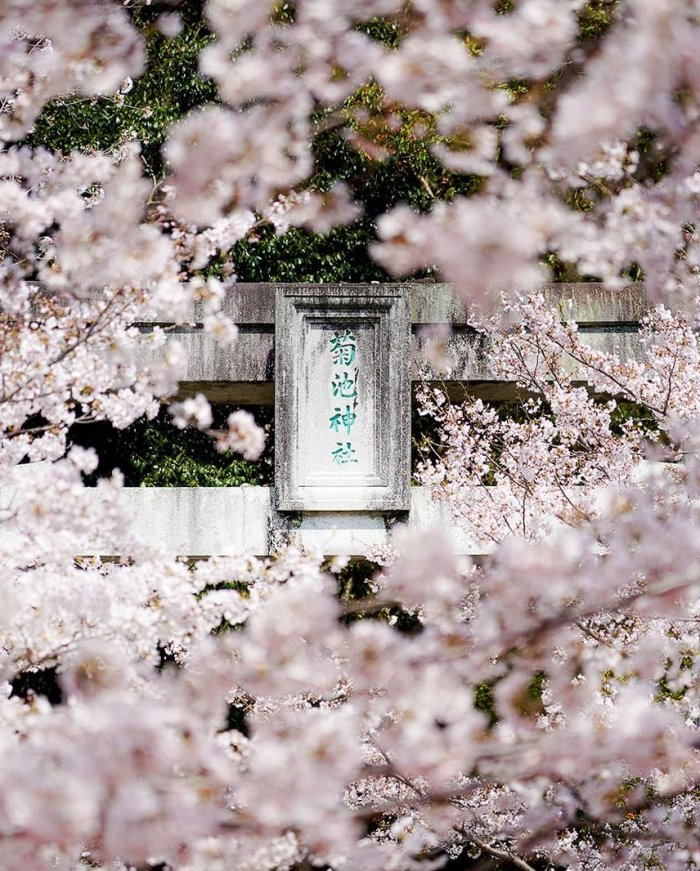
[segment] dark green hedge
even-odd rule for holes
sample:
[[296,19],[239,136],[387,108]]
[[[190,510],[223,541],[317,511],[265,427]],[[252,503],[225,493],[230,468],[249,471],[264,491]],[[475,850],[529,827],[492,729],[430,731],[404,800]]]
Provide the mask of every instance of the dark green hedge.
[[[217,451],[211,437],[193,428],[182,430],[175,427],[165,407],[153,422],[143,418],[124,430],[118,430],[106,423],[75,426],[71,433],[71,443],[96,448],[100,462],[97,471],[86,480],[91,485],[117,468],[124,474],[126,486],[173,486],[192,487],[256,485],[269,485],[273,482],[274,440],[272,431],[273,411],[268,407],[248,408],[268,433],[267,447],[259,461],[251,462],[231,453],[222,454]],[[213,406],[215,418],[214,427],[223,427],[227,416],[234,408],[230,406]]]
[[[390,107],[403,121],[398,130],[389,130],[383,122],[384,98],[375,82],[362,87],[331,115],[317,113],[318,132],[313,141],[315,169],[309,185],[323,191],[339,180],[344,181],[364,208],[364,217],[323,237],[295,229],[276,237],[271,227],[236,245],[232,255],[241,281],[335,282],[387,280],[389,276],[368,256],[367,247],[376,237],[376,217],[400,201],[419,211],[429,210],[434,203],[477,192],[484,180],[447,171],[430,152],[430,146],[439,140],[434,119],[425,113],[407,110],[398,105]],[[202,0],[185,0],[176,7],[185,25],[179,37],[165,38],[155,24],[158,15],[173,8],[166,0],[154,0],[150,5],[132,9],[130,13],[146,39],[148,62],[146,71],[120,103],[112,97],[89,99],[56,99],[47,106],[26,142],[59,151],[113,149],[130,140],[140,141],[146,170],[157,180],[166,172],[160,150],[171,124],[195,107],[218,100],[215,85],[198,74],[198,54],[213,38],[206,24]],[[580,37],[584,49],[594,45],[610,26],[619,0],[590,0],[579,13]],[[388,46],[396,46],[403,37],[396,22],[373,18],[359,28]],[[581,277],[552,255],[547,258],[554,280],[570,280]],[[294,19],[294,0],[281,0],[275,14],[280,21]],[[515,94],[526,94],[530,82],[511,82],[504,85]],[[581,191],[569,205],[584,210],[590,207]],[[498,10],[506,15],[517,5],[511,0],[499,0]],[[385,149],[386,159],[378,159],[370,153],[377,147]],[[465,39],[475,52],[479,44],[465,33]],[[366,120],[359,122],[354,110],[361,106]],[[559,76],[552,76],[550,91],[556,92]],[[639,148],[648,150],[649,139],[640,138]]]
[[[434,118],[422,112],[409,111],[398,105],[390,107],[403,121],[398,130],[389,130],[383,123],[383,94],[374,82],[362,87],[329,117],[320,112],[315,120],[320,128],[313,142],[315,169],[309,185],[322,191],[342,179],[365,209],[362,219],[320,237],[295,228],[277,237],[271,227],[236,245],[232,256],[241,281],[337,282],[385,281],[390,277],[368,256],[367,246],[376,239],[376,217],[400,201],[421,212],[430,209],[434,202],[477,192],[484,180],[447,171],[429,150],[438,139]],[[27,142],[59,151],[113,149],[130,140],[140,141],[146,170],[156,180],[166,172],[160,150],[171,124],[196,106],[217,101],[215,85],[198,74],[198,56],[213,37],[206,24],[202,0],[186,0],[177,7],[185,27],[180,35],[171,39],[164,37],[155,25],[158,15],[173,8],[163,0],[154,0],[146,7],[131,9],[131,15],[147,41],[148,68],[120,104],[112,97],[55,100],[46,107]],[[619,0],[589,0],[578,15],[582,47],[594,45],[610,26]],[[400,42],[402,35],[396,22],[373,18],[359,28],[391,48]],[[581,279],[576,271],[552,254],[546,258],[555,281]],[[275,14],[281,22],[294,19],[294,0],[281,0]],[[526,94],[530,82],[511,82],[504,85],[515,94]],[[582,211],[590,207],[581,191],[569,205]],[[511,0],[500,0],[499,11],[506,15],[517,5]],[[385,149],[386,158],[378,159],[370,153],[376,146]],[[360,124],[354,111],[360,106],[367,119]],[[478,43],[464,34],[472,50],[479,51]],[[557,89],[558,75],[550,83],[552,93]],[[639,147],[649,144],[641,138]],[[429,271],[411,277],[425,277]]]
[[[321,113],[317,119],[319,130],[313,141],[315,167],[310,186],[325,191],[336,181],[345,181],[364,208],[364,217],[323,237],[295,229],[276,237],[270,226],[257,234],[256,239],[239,242],[232,254],[240,280],[318,282],[387,280],[389,276],[368,257],[367,247],[376,237],[375,217],[403,200],[420,212],[429,209],[433,202],[476,191],[482,180],[446,171],[428,150],[436,138],[434,119],[421,113],[398,109],[404,122],[400,130],[378,137],[390,156],[385,160],[374,159],[360,147],[350,145],[345,134],[350,131],[365,134],[352,119],[353,110],[362,105],[378,123],[382,96],[375,83],[363,87],[339,109],[340,127],[335,116],[331,125]],[[32,146],[43,145],[57,152],[111,150],[130,140],[140,142],[146,171],[156,180],[166,172],[160,150],[171,124],[195,107],[218,100],[215,85],[198,74],[198,55],[212,38],[203,15],[201,0],[188,0],[178,8],[184,23],[183,33],[172,39],[165,38],[154,24],[158,14],[169,7],[161,2],[130,12],[146,39],[148,63],[145,73],[124,96],[121,104],[111,96],[92,99],[60,98],[48,104],[26,142]],[[397,40],[396,25],[376,20],[364,26],[367,31],[390,44]],[[281,17],[293,15],[292,3],[280,3]]]

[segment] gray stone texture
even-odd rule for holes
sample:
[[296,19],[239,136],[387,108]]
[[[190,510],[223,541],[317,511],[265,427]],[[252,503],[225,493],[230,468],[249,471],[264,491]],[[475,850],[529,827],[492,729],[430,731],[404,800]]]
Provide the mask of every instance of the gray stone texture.
[[[246,553],[263,556],[277,552],[283,545],[292,545],[328,556],[361,557],[372,549],[385,547],[389,542],[393,525],[398,521],[417,529],[439,528],[448,538],[458,554],[479,556],[492,550],[491,544],[477,542],[455,523],[447,507],[432,500],[424,487],[410,487],[410,512],[399,517],[378,512],[315,512],[289,515],[275,511],[275,494],[272,488],[245,485],[233,488],[124,488],[119,497],[143,539],[166,556],[200,557],[236,555]],[[80,555],[119,556],[119,546],[104,529],[95,526],[81,548]],[[0,542],[8,546],[14,538],[13,522],[14,486],[0,488]],[[103,496],[98,488],[86,488],[77,495],[87,514],[93,513]],[[30,471],[30,466],[23,466],[23,472]]]
[[[464,307],[453,296],[448,285],[435,283],[408,283],[400,285],[309,285],[237,284],[226,295],[224,310],[239,326],[239,337],[231,348],[221,349],[202,329],[203,313],[200,306],[193,307],[191,325],[171,327],[169,332],[185,344],[188,361],[187,372],[181,387],[182,396],[201,391],[215,402],[274,404],[274,353],[275,295],[278,289],[292,288],[315,289],[322,293],[339,288],[349,291],[370,290],[377,293],[398,287],[409,295],[412,328],[410,352],[412,381],[444,381],[449,391],[456,395],[464,382],[470,393],[493,399],[513,398],[515,386],[495,378],[487,365],[483,340],[467,326]],[[550,302],[558,307],[564,319],[577,320],[591,348],[620,352],[624,358],[641,359],[643,352],[636,330],[647,308],[643,285],[636,284],[617,290],[593,283],[546,285],[539,288]],[[423,325],[452,324],[453,334],[449,342],[457,364],[446,378],[427,364],[422,353],[424,341],[420,334]],[[155,360],[158,353],[150,350],[145,334],[139,361],[143,366]]]
[[409,509],[410,448],[410,333],[408,289],[401,286],[301,286],[278,287],[275,320],[275,479],[279,511],[340,511],[363,510],[404,511]]

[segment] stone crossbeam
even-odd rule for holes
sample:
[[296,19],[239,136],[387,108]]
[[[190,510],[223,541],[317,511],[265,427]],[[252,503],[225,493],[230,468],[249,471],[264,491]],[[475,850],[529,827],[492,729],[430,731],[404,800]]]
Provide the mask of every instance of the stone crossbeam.
[[[186,325],[159,324],[180,339],[187,352],[187,372],[181,386],[181,393],[203,392],[211,401],[247,404],[274,404],[274,334],[276,289],[285,285],[240,283],[227,293],[223,311],[239,326],[239,337],[231,348],[221,348],[202,329],[204,313],[200,305],[193,306],[191,323]],[[412,381],[439,381],[456,394],[462,384],[472,394],[492,399],[511,399],[515,393],[514,385],[496,378],[489,369],[482,337],[468,325],[467,313],[446,284],[420,282],[407,285],[410,291]],[[641,357],[642,351],[638,336],[639,322],[647,308],[643,285],[637,283],[616,291],[594,283],[544,285],[541,289],[549,302],[561,311],[562,319],[575,320],[587,342],[595,349],[618,352],[625,359]],[[449,323],[453,330],[450,346],[456,365],[447,376],[431,370],[422,353],[424,341],[423,327]],[[140,361],[143,366],[155,360],[144,335]],[[140,328],[147,334],[153,325],[144,323]]]
[[[449,539],[456,552],[465,555],[482,555],[490,551],[490,544],[476,541],[454,522],[448,509],[432,500],[423,487],[410,487],[410,512],[399,514],[361,511],[280,513],[275,510],[274,488],[245,485],[239,487],[162,487],[144,487],[124,488],[119,494],[119,499],[142,539],[167,556],[197,557],[224,556],[245,553],[263,556],[277,552],[288,543],[327,556],[363,556],[387,545],[394,525],[403,522],[416,529],[440,529]],[[107,531],[96,525],[82,547],[80,555],[119,556],[120,548]],[[0,490],[0,541],[6,541],[13,536],[12,517],[15,495],[13,486]],[[86,516],[95,515],[98,504],[104,497],[98,488],[86,488],[75,497],[82,501]]]

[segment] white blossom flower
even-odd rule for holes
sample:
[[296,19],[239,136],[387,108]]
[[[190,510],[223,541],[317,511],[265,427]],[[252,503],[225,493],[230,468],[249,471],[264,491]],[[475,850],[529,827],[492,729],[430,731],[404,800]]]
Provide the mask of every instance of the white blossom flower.
[[223,452],[231,450],[241,453],[248,460],[257,460],[265,449],[266,437],[264,430],[256,424],[253,415],[244,410],[238,410],[229,415],[227,422],[227,431],[218,437],[217,448]]
[[199,429],[207,429],[212,425],[213,419],[213,415],[211,407],[206,398],[201,393],[195,396],[187,399],[180,403],[175,403],[170,406],[170,410],[174,425],[180,429],[185,429],[188,425],[193,425]]

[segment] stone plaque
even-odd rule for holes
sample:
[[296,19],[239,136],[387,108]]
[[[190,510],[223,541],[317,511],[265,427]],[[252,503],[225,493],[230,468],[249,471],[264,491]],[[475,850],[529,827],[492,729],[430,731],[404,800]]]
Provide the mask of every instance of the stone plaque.
[[277,289],[275,325],[276,461],[277,506],[279,510],[335,511],[408,510],[410,473],[410,323],[408,290],[404,287],[375,285],[347,286],[283,286]]

